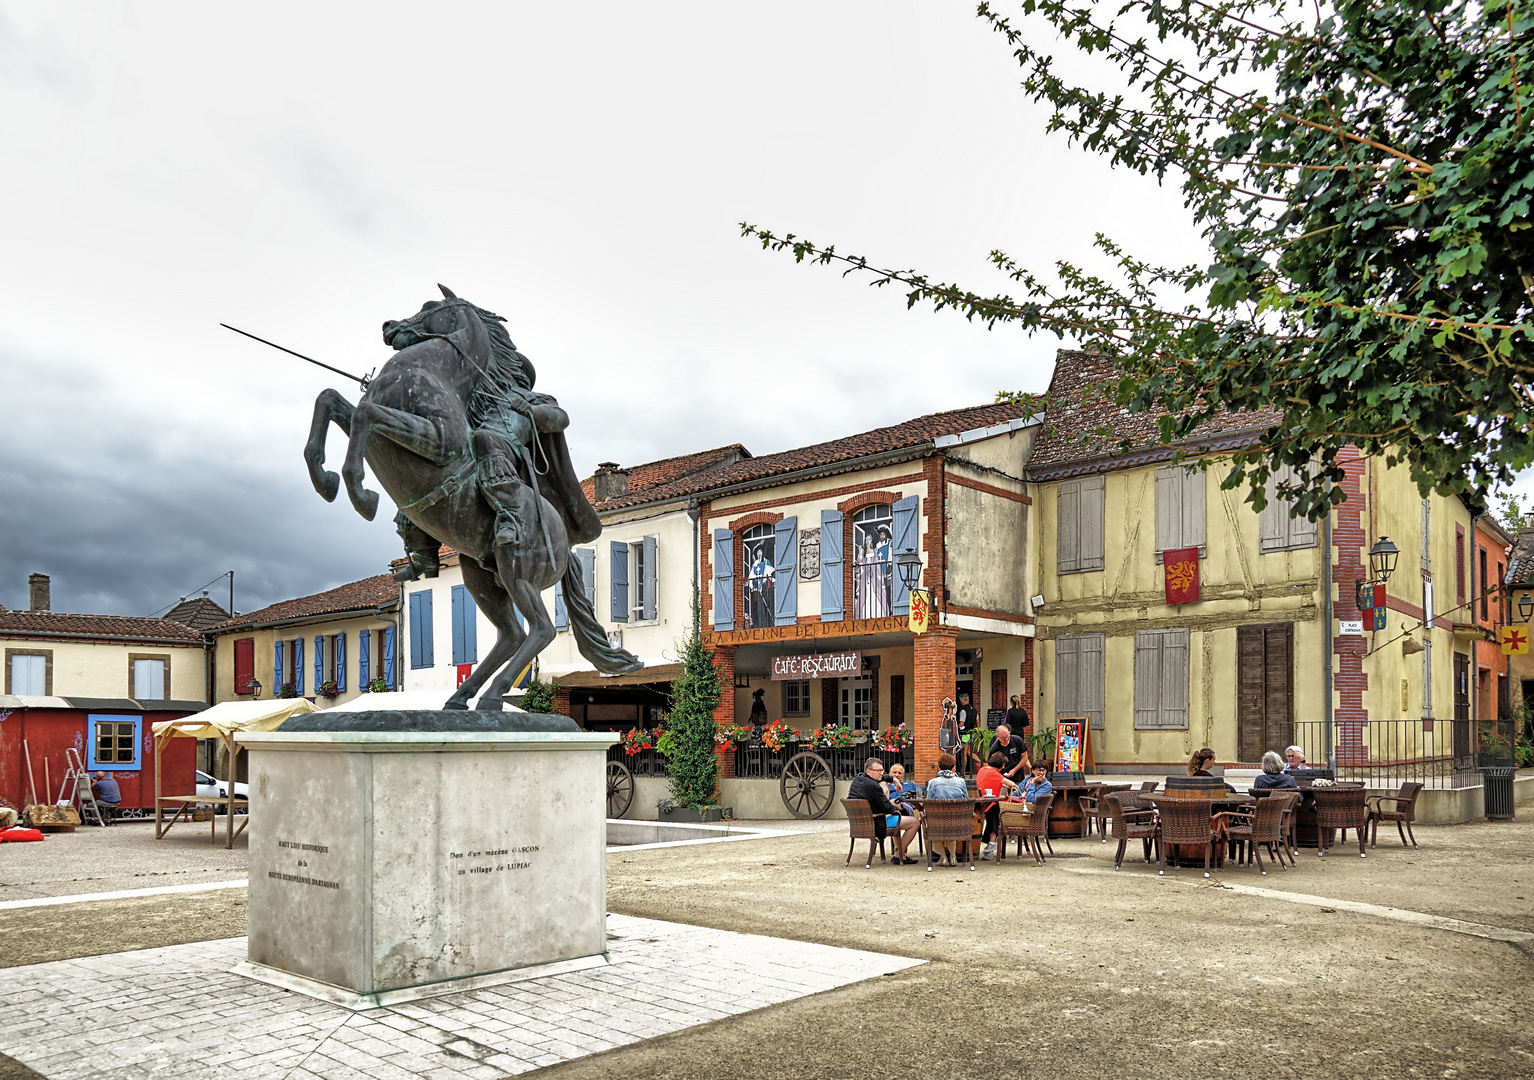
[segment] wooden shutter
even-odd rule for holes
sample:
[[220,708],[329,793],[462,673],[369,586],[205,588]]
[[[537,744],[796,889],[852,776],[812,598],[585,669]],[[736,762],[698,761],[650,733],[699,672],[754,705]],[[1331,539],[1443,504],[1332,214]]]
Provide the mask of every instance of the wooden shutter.
[[333,656],[334,678],[339,692],[347,690],[346,667],[346,635],[344,631],[333,636]]
[[453,665],[476,663],[477,659],[477,609],[472,596],[464,585],[456,585],[451,590],[453,654]]
[[778,626],[791,626],[797,622],[797,517],[786,517],[774,524],[774,624]]
[[292,640],[293,683],[298,696],[304,696],[305,692],[304,679],[304,642],[302,638]]
[[[1284,477],[1283,470],[1277,470],[1270,477],[1266,485],[1267,504],[1261,513],[1259,525],[1260,548],[1263,552],[1281,550],[1287,546],[1290,503],[1280,499],[1277,493],[1277,485]],[[1238,759],[1244,762],[1253,760],[1244,755],[1244,751],[1238,748]]]
[[1179,468],[1182,491],[1182,519],[1181,526],[1183,547],[1199,547],[1201,556],[1207,545],[1207,519],[1206,500],[1207,478],[1205,471],[1197,469],[1191,470]]
[[1244,763],[1258,762],[1266,751],[1264,718],[1266,693],[1265,682],[1265,630],[1260,627],[1241,626],[1237,628],[1237,759]]
[[364,629],[359,631],[358,680],[358,690],[369,690],[372,679],[371,664],[372,631]]
[[1135,659],[1134,674],[1135,696],[1135,727],[1140,730],[1160,727],[1161,710],[1162,634],[1157,631],[1137,631],[1135,641]]
[[325,682],[324,659],[325,652],[324,648],[325,640],[323,635],[316,635],[314,639],[314,668],[315,674],[314,687],[316,694],[321,683]]
[[239,694],[251,693],[250,684],[255,675],[254,666],[254,639],[236,639],[233,644],[233,663],[234,693]]
[[648,622],[657,619],[658,603],[658,591],[657,536],[647,536],[642,539],[642,546],[644,569],[642,618]]
[[1422,691],[1422,715],[1425,720],[1434,719],[1433,670],[1432,657],[1434,612],[1434,581],[1424,579],[1424,608],[1427,625],[1422,641],[1424,647],[1423,656]]
[[[897,558],[903,552],[919,553],[918,502],[917,496],[911,496],[895,502],[892,507],[892,527],[893,531],[892,558]],[[892,578],[892,614],[899,616],[909,614],[910,606],[909,590],[902,582],[897,564],[891,567]]]
[[595,548],[579,548],[575,553],[579,563],[583,589],[588,607],[595,611],[596,583],[595,567],[596,553]]
[[434,666],[434,629],[432,592],[428,589],[411,594],[409,610],[411,662],[412,668],[426,668]]
[[1078,660],[1080,637],[1060,637],[1055,639],[1055,718],[1078,715],[1079,681],[1078,673],[1079,669]]
[[629,567],[629,546],[627,542],[610,541],[610,619],[614,622],[627,622],[629,606],[628,571]]
[[1314,546],[1317,542],[1317,523],[1302,516],[1288,518],[1288,528],[1289,532],[1288,547],[1295,548]]
[[1292,625],[1267,627],[1264,633],[1264,662],[1265,682],[1264,717],[1264,752],[1269,749],[1281,750],[1289,743],[1292,724],[1292,654],[1293,640]]
[[1185,629],[1169,629],[1160,632],[1162,636],[1161,677],[1161,711],[1160,726],[1164,728],[1186,729],[1188,725],[1189,701],[1189,631]]
[[1092,728],[1102,730],[1105,726],[1105,638],[1103,634],[1081,635],[1078,639],[1077,683],[1078,687],[1077,714],[1088,716]]
[[274,675],[271,695],[274,699],[286,681],[284,662],[284,642],[279,639],[274,641]]
[[841,621],[844,617],[843,544],[844,514],[834,510],[822,510],[820,517],[821,524],[820,541],[821,563],[821,621]]
[[1099,474],[1081,479],[1080,484],[1079,517],[1079,569],[1086,571],[1104,569],[1104,477]]
[[565,603],[563,589],[563,581],[555,582],[554,597],[554,619],[556,632],[568,629],[568,613]]
[[1081,569],[1080,522],[1081,480],[1064,481],[1059,485],[1057,499],[1057,568],[1059,573],[1075,572]]
[[728,529],[715,529],[714,534],[713,569],[714,631],[729,631],[734,629],[733,587],[734,577],[734,533]]
[[397,686],[396,675],[395,637],[396,639],[395,626],[386,626],[383,631],[383,653],[382,657],[383,677],[386,687],[391,690]]

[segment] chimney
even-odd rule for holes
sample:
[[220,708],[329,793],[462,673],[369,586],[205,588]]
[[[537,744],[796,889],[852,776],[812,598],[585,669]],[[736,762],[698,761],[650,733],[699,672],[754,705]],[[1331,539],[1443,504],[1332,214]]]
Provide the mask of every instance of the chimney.
[[627,494],[629,489],[628,472],[620,468],[617,462],[604,462],[599,464],[594,477],[595,501],[600,502]]
[[48,575],[40,573],[31,573],[28,578],[30,599],[29,604],[31,611],[50,611],[50,579]]

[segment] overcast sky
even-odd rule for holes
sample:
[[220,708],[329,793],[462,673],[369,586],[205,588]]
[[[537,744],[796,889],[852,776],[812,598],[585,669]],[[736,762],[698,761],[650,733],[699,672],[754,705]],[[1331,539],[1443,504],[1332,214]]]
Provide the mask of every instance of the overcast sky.
[[355,398],[355,386],[218,328],[226,321],[351,371],[368,371],[388,358],[378,326],[436,296],[436,282],[506,317],[511,335],[573,418],[568,437],[582,476],[604,459],[630,464],[738,441],[761,454],[991,399],[998,389],[1044,389],[1058,341],[905,307],[903,297],[765,252],[738,236],[742,219],[991,291],[1006,286],[985,262],[996,246],[1038,267],[1081,256],[1098,230],[1165,264],[1201,260],[1204,251],[1176,195],[1045,134],[1005,44],[973,17],[973,3],[581,4],[0,3],[0,214],[4,214],[0,264],[0,604],[25,607],[28,571],[51,573],[55,610],[147,615],[233,567],[241,611],[381,571],[399,549],[387,500],[372,523],[312,492],[300,455],[316,393],[330,385]]

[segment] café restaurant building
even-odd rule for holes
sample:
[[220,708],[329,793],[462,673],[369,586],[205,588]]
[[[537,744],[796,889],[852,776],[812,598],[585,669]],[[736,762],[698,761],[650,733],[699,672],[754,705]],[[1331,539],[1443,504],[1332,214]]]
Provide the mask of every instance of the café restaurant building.
[[[718,724],[747,725],[759,700],[768,723],[783,720],[800,732],[831,725],[871,733],[904,722],[914,731],[914,777],[924,779],[935,771],[942,699],[966,691],[982,717],[1006,707],[1010,694],[1032,695],[1033,621],[1026,609],[1031,507],[1022,476],[1039,420],[1005,402],[939,413],[825,443],[741,461],[697,479],[702,634],[727,688],[716,713]],[[927,631],[911,632],[911,592],[897,568],[901,555],[920,559],[918,586],[932,598]],[[732,776],[733,760],[725,757],[725,777]]]

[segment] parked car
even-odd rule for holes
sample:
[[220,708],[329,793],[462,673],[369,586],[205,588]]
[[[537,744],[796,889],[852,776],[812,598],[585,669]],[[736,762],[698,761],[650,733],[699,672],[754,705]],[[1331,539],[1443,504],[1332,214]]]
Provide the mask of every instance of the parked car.
[[[221,781],[200,770],[195,770],[196,790],[197,795],[224,797],[228,794],[228,781]],[[247,783],[235,782],[234,791],[236,797],[248,799],[248,787]],[[236,813],[244,813],[247,807],[236,804]],[[220,813],[223,807],[218,807]]]

